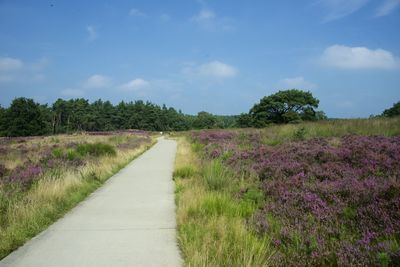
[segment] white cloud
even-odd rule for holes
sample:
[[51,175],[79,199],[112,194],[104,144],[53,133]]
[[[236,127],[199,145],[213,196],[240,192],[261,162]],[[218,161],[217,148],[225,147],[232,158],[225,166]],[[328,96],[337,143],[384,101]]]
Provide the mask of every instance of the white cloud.
[[370,0],[320,0],[316,3],[320,6],[322,6],[327,10],[328,14],[324,17],[324,22],[328,22],[334,20],[342,18],[351,14],[359,10],[366,5],[369,1]]
[[127,83],[120,86],[121,89],[128,91],[137,91],[146,88],[150,86],[150,82],[149,82],[145,80],[140,78],[135,78],[137,79],[132,80]]
[[200,65],[198,69],[200,75],[208,76],[223,77],[223,78],[228,77],[233,77],[237,75],[238,71],[234,67],[219,61],[211,61],[211,62]]
[[343,69],[391,69],[395,68],[399,66],[399,59],[394,56],[391,52],[381,49],[372,50],[365,47],[351,47],[340,45],[334,45],[325,49],[320,59],[321,63],[325,65]]
[[23,66],[23,64],[21,60],[15,58],[5,57],[0,57],[0,71],[13,71],[21,69]]
[[91,76],[83,83],[83,87],[88,89],[92,89],[103,88],[111,86],[111,78],[108,77],[103,75],[97,74]]
[[392,12],[399,6],[400,6],[400,0],[386,0],[376,11],[375,17],[380,17],[388,15]]
[[63,96],[74,97],[80,97],[86,94],[85,93],[83,90],[76,89],[72,89],[68,88],[69,89],[65,89],[61,91],[61,93]]
[[216,31],[220,30],[225,31],[230,31],[234,29],[232,25],[232,20],[228,18],[219,18],[213,10],[204,8],[202,9],[201,9],[199,13],[193,16],[190,20],[195,23],[200,27],[206,30],[212,31]]
[[238,74],[238,70],[234,67],[225,63],[218,61],[214,60],[204,64],[198,65],[194,63],[189,63],[185,64],[186,66],[182,69],[182,73],[188,75],[194,75],[206,77],[221,78],[227,78],[234,77]]
[[45,57],[36,62],[23,62],[21,59],[9,57],[0,57],[0,82],[17,82],[21,83],[26,82],[40,82],[45,79],[45,75],[41,72],[48,65],[48,61]]
[[147,15],[139,10],[135,8],[131,8],[133,9],[130,9],[129,14],[130,16],[139,17],[146,17]]
[[88,40],[91,41],[95,41],[93,40],[97,39],[97,33],[94,27],[89,25],[89,26],[86,27],[86,28],[88,35]]
[[293,88],[300,89],[304,89],[309,90],[313,89],[317,87],[317,85],[308,81],[305,80],[304,77],[300,76],[298,77],[290,78],[286,78],[279,81],[277,86],[283,89],[295,89]]

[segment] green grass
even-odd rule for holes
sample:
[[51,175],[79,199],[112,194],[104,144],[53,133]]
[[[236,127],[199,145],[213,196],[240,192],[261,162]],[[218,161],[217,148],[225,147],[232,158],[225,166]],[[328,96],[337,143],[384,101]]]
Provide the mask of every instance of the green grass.
[[185,166],[180,167],[175,170],[173,174],[173,177],[176,178],[182,178],[182,179],[194,176],[196,174],[196,170],[194,166],[189,165],[185,165]]
[[206,185],[209,190],[222,190],[228,186],[228,184],[232,182],[232,175],[224,165],[219,161],[214,161],[209,164],[205,166],[203,176]]
[[[177,167],[175,173],[184,173],[184,175],[175,175],[177,212],[178,234],[179,245],[185,260],[185,266],[267,266],[270,258],[274,254],[274,249],[270,247],[270,241],[268,237],[260,237],[253,231],[247,227],[246,221],[250,219],[263,200],[258,189],[254,188],[248,190],[243,198],[236,197],[232,193],[244,186],[243,181],[230,172],[220,161],[204,162],[202,163],[196,160],[195,151],[200,151],[198,146],[190,146],[188,142],[181,138],[179,142],[176,164]],[[187,170],[202,169],[199,173]]]
[[90,144],[92,143],[88,143],[86,144],[81,144],[77,146],[76,151],[79,155],[84,156],[88,155],[96,157],[105,156],[105,155],[112,156],[116,155],[116,152],[113,146],[108,144],[102,143],[98,143]]
[[360,119],[351,119],[331,120],[315,122],[305,122],[297,124],[273,125],[262,129],[252,130],[260,133],[262,137],[262,143],[270,145],[278,145],[291,140],[301,140],[322,137],[341,137],[341,136],[353,134],[369,136],[374,135],[393,136],[400,135],[400,117],[396,117],[394,118],[382,118]]

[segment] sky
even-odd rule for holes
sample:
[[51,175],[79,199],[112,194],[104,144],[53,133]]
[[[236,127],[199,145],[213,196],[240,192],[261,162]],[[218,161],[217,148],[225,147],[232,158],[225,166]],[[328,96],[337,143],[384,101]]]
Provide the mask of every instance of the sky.
[[320,108],[330,117],[341,118],[367,117],[378,114],[400,100],[400,0],[254,0],[250,1],[234,0],[149,0],[145,1],[65,0],[0,0],[0,106],[7,107],[15,97],[29,97],[41,103],[51,103],[58,99],[85,98],[93,101],[99,98],[113,102],[143,100],[174,107],[190,115],[204,110],[215,114],[228,115],[246,112],[264,96],[283,90],[294,88],[309,91],[320,100]]

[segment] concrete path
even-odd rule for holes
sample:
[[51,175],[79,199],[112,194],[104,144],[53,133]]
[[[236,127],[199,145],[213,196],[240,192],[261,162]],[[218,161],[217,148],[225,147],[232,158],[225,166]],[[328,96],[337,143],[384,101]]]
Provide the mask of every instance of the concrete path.
[[64,266],[69,267],[80,266],[105,266],[109,267],[128,266],[180,266],[182,262],[176,242],[175,219],[174,188],[172,177],[173,166],[176,150],[176,141],[160,139],[156,145],[107,181],[105,185],[94,193],[65,216],[36,237],[1,261],[0,266],[32,266],[36,267],[55,266]]

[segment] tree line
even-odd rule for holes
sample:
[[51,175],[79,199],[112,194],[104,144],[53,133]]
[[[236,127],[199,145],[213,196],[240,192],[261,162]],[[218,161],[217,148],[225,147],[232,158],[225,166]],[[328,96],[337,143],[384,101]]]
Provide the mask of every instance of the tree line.
[[[68,100],[58,99],[51,105],[37,103],[32,99],[22,97],[14,99],[8,108],[0,108],[0,136],[21,136],[44,135],[76,132],[81,131],[106,131],[132,129],[136,129],[152,131],[183,131],[193,129],[265,127],[271,124],[296,123],[303,121],[312,121],[328,119],[323,111],[318,111],[319,100],[313,96],[311,92],[307,92],[295,89],[278,92],[264,97],[247,112],[236,116],[219,116],[203,111],[195,115],[188,115],[172,107],[162,106],[140,100],[128,102],[122,101],[115,106],[109,101],[98,100],[91,103],[86,99],[81,98]],[[391,108],[384,111],[381,116],[393,116],[400,115],[400,101]]]
[[218,116],[205,112],[199,112],[197,116],[184,114],[179,109],[178,111],[171,107],[159,106],[150,102],[145,102],[140,100],[132,102],[121,102],[115,106],[109,101],[104,101],[100,99],[91,103],[86,99],[81,98],[68,100],[59,99],[51,105],[37,103],[32,99],[20,97],[13,100],[11,104],[7,109],[0,106],[0,136],[21,136],[44,135],[66,133],[70,133],[80,131],[106,131],[132,129],[138,129],[152,131],[182,131],[192,129],[217,128],[228,128],[235,127],[236,119],[232,116]]

